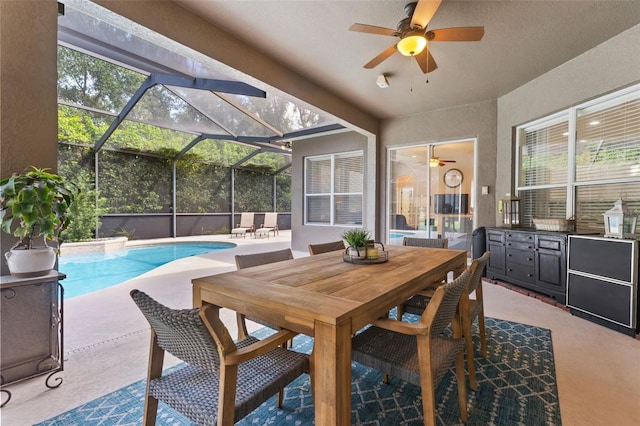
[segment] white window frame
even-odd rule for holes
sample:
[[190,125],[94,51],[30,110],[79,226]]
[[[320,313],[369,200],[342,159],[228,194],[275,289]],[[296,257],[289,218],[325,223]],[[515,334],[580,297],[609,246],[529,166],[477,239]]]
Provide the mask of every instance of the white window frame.
[[[354,195],[360,195],[362,198],[362,205],[364,208],[364,180],[365,172],[364,168],[365,164],[363,150],[356,151],[352,151],[318,155],[314,156],[309,156],[304,158],[304,172],[303,170],[304,181],[303,185],[304,189],[304,225],[323,226],[333,226],[349,228],[356,226],[362,226],[365,214],[361,210],[360,225],[350,224],[339,224],[335,223],[335,200],[336,196]],[[350,192],[344,193],[335,191],[335,163],[336,157],[351,157],[362,157],[363,163],[363,179],[362,186],[363,190],[359,192]],[[307,165],[309,160],[318,160],[321,159],[331,159],[330,192],[310,194],[307,193]],[[308,203],[309,197],[315,197],[318,196],[329,196],[330,200],[330,210],[329,214],[330,218],[329,223],[321,222],[313,222],[308,220]]]
[[[557,113],[516,127],[516,159],[515,163],[516,183],[516,192],[532,190],[560,188],[566,188],[567,200],[566,217],[576,217],[576,196],[578,187],[586,187],[607,184],[630,183],[640,183],[640,177],[635,176],[598,180],[576,181],[576,161],[577,129],[578,111],[593,108],[605,108],[609,105],[619,104],[625,98],[637,98],[640,94],[640,85],[635,85],[569,108]],[[525,132],[553,125],[565,119],[568,119],[568,148],[567,181],[561,184],[543,185],[523,185],[520,181],[520,170],[522,159],[523,136]]]

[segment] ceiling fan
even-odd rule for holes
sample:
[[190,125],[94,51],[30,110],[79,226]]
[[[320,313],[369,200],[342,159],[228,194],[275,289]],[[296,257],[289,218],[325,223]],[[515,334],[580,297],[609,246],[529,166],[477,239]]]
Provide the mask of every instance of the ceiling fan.
[[429,167],[433,168],[436,167],[441,166],[445,166],[446,163],[456,163],[456,160],[443,160],[436,156],[435,155],[435,146],[431,148],[431,155],[429,161]]
[[456,163],[456,160],[442,160],[438,157],[432,156],[429,161],[429,166],[432,167],[445,166],[446,163]]
[[427,30],[427,26],[441,4],[442,0],[421,0],[406,4],[404,10],[407,16],[398,23],[395,30],[389,28],[357,23],[350,26],[349,30],[371,34],[392,36],[401,38],[398,42],[383,51],[366,64],[364,68],[370,69],[375,67],[392,55],[397,51],[406,56],[414,56],[424,74],[436,70],[437,65],[427,47],[429,42],[442,41],[480,41],[484,34],[484,27],[462,27]]

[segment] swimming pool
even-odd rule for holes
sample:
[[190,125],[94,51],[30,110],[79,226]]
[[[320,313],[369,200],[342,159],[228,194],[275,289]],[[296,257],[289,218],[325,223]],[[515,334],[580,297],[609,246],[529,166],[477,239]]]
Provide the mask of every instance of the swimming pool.
[[140,275],[164,264],[177,259],[235,247],[234,243],[214,242],[169,243],[138,246],[96,253],[65,254],[59,257],[59,271],[68,277],[61,282],[64,288],[64,298],[66,299],[85,294],[120,283]]

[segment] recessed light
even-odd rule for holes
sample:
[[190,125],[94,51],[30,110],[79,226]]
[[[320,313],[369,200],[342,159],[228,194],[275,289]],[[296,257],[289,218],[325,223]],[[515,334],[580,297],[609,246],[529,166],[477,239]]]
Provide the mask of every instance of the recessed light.
[[600,121],[595,120],[593,122],[592,120],[589,124],[592,126],[595,126],[600,124]]

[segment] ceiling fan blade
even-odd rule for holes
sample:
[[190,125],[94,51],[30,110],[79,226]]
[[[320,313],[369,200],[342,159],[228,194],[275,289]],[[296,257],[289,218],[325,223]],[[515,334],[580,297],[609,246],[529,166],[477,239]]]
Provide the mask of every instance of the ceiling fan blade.
[[458,161],[454,160],[440,160],[440,162],[445,163],[455,163]]
[[436,63],[429,50],[430,49],[425,49],[419,54],[415,56],[417,62],[424,74],[434,71],[438,67]]
[[435,14],[440,5],[442,0],[419,0],[415,8],[411,21],[411,27],[419,26],[423,29],[425,29],[432,18]]
[[397,35],[397,31],[389,28],[357,23],[353,23],[349,28],[350,31],[362,32],[364,33],[380,35],[385,35],[392,36]]
[[369,69],[376,67],[379,64],[396,52],[397,48],[396,49],[396,44],[394,44],[382,52],[366,64],[365,63],[364,68]]
[[484,34],[484,27],[480,26],[476,27],[469,27],[447,28],[427,31],[427,39],[434,41],[477,41],[481,40]]

